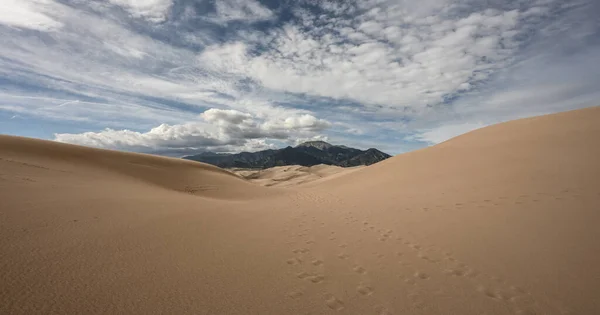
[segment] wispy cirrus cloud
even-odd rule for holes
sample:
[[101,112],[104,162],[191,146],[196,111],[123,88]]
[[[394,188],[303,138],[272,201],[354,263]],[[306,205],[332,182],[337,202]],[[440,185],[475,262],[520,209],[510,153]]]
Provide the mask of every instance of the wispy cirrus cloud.
[[[599,3],[589,0],[562,1],[554,0],[508,0],[489,3],[461,0],[407,2],[387,0],[343,1],[278,1],[110,0],[96,3],[76,0],[7,0],[7,9],[0,12],[0,110],[30,120],[77,122],[77,132],[48,134],[47,138],[88,145],[149,152],[173,152],[212,149],[233,151],[317,137],[350,145],[383,147],[394,153],[433,143],[470,129],[455,126],[478,126],[530,115],[596,105],[599,71],[600,42]],[[235,125],[220,118],[233,112],[250,117]],[[160,137],[176,134],[171,143]]]
[[126,10],[134,17],[147,19],[153,22],[162,22],[166,20],[169,12],[173,4],[173,0],[109,0],[110,3],[123,7]]

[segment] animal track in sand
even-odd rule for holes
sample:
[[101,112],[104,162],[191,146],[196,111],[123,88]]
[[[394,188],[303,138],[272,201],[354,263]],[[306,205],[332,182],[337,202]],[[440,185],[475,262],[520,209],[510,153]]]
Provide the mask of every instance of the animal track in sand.
[[325,300],[325,304],[331,309],[335,310],[336,311],[340,311],[344,309],[344,303],[339,299],[334,296],[335,295],[329,294],[325,294],[324,296]]
[[310,263],[315,266],[320,266],[324,264],[325,263],[321,260],[317,259],[315,260],[314,260]]
[[344,248],[345,248],[349,245],[345,244],[341,244],[337,247]]
[[309,252],[309,249],[305,248],[299,248],[301,249],[296,249],[291,252],[298,254],[299,253],[301,253],[303,254]]

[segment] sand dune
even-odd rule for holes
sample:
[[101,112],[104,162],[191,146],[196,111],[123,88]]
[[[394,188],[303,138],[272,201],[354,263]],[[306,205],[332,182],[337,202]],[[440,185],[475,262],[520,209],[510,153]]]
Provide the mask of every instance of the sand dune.
[[263,186],[292,187],[327,178],[331,178],[335,175],[336,177],[360,168],[363,166],[345,168],[337,166],[320,164],[322,165],[309,166],[291,165],[274,167],[262,170],[258,169],[249,169],[239,168],[227,169],[231,172],[249,181]]
[[338,176],[334,175],[292,188],[260,187],[214,167],[188,161],[93,149],[16,137],[0,137],[0,314],[192,313],[208,314],[599,314],[600,304],[595,293],[600,289],[600,145],[600,107],[514,121],[477,130],[433,147],[408,153]]

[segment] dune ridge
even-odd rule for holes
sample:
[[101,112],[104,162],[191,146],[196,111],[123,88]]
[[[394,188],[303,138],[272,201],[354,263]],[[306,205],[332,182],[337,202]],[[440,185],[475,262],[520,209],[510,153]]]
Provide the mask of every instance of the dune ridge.
[[273,167],[265,169],[249,169],[239,168],[227,169],[231,172],[254,183],[264,186],[273,187],[288,187],[297,186],[335,176],[341,176],[346,173],[356,170],[363,166],[351,167],[342,167],[331,165],[322,165],[308,166],[294,165]]
[[600,145],[600,106],[579,110],[513,121],[476,130],[432,147],[400,155],[373,165],[284,189],[255,185],[223,170],[199,163],[145,155],[86,148],[39,140],[0,135],[0,314],[130,313],[137,314],[177,313],[182,314],[595,314],[600,313],[596,292],[600,286],[600,233]]
[[113,176],[120,176],[124,180],[136,181],[176,191],[185,192],[203,196],[235,198],[254,197],[265,194],[270,195],[274,192],[267,192],[248,183],[220,168],[207,164],[194,162],[175,158],[162,157],[153,155],[100,149],[19,137],[0,135],[0,142],[2,146],[2,157],[4,162],[11,162],[32,167],[38,166],[42,168],[47,164],[52,166],[45,169],[65,172],[76,173],[83,176],[88,175],[98,180],[106,177],[109,182]]

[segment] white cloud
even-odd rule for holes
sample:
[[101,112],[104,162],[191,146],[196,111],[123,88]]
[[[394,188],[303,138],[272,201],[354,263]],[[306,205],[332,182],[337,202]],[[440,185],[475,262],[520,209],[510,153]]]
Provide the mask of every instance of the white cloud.
[[[495,1],[493,5],[468,5],[459,0],[396,1],[392,0],[330,1],[312,0],[287,2],[295,19],[286,20],[281,8],[270,9],[256,1],[216,0],[199,6],[163,0],[109,0],[103,1],[3,0],[0,12],[0,104],[1,118],[17,115],[23,119],[68,121],[88,130],[112,129],[84,136],[62,134],[66,140],[149,151],[153,147],[185,150],[186,146],[162,136],[167,134],[190,142],[217,141],[220,149],[234,150],[273,145],[268,139],[291,140],[318,136],[375,143],[398,142],[413,130],[422,130],[421,140],[430,144],[466,128],[435,129],[441,126],[467,126],[475,122],[489,123],[513,118],[597,104],[598,46],[600,23],[595,14],[598,4],[591,0],[558,1]],[[303,7],[306,2],[322,8],[318,9]],[[162,24],[140,23],[139,19]],[[128,129],[147,132],[124,132]]]
[[204,151],[228,152],[271,147],[267,140],[272,139],[290,141],[294,142],[297,138],[305,139],[309,138],[313,139],[322,138],[318,133],[323,131],[330,126],[329,122],[306,114],[296,117],[289,117],[282,121],[276,119],[270,120],[263,120],[252,115],[235,110],[223,110],[214,108],[206,111],[199,116],[205,121],[198,121],[175,125],[163,124],[146,132],[108,129],[98,132],[88,132],[77,134],[55,134],[56,141],[102,148],[149,152],[159,152],[165,154],[183,154]]
[[421,131],[407,138],[407,140],[414,140],[428,143],[429,144],[436,144],[440,143],[467,132],[475,130],[486,126],[482,123],[463,123],[461,124],[449,125],[445,125],[435,128]]
[[144,18],[150,21],[155,22],[162,22],[167,19],[169,11],[173,4],[173,0],[108,0],[110,3],[121,6],[126,10],[133,16],[137,18]]
[[[268,88],[281,91],[356,101],[368,106],[377,105],[394,109],[410,108],[421,111],[425,106],[440,104],[445,96],[469,90],[486,80],[495,72],[509,65],[519,48],[514,43],[519,35],[520,12],[515,10],[504,11],[488,10],[473,13],[463,18],[450,16],[438,17],[429,16],[423,17],[407,15],[401,8],[388,8],[385,14],[376,21],[369,20],[369,12],[355,17],[356,23],[350,26],[338,26],[337,20],[313,16],[308,22],[318,31],[306,32],[302,27],[290,24],[262,36],[251,35],[246,38],[251,42],[238,42],[216,45],[205,50],[199,59],[212,70],[252,78]],[[249,54],[253,41],[260,45],[268,45],[269,49]]]
[[252,0],[216,0],[215,5],[217,17],[214,20],[220,23],[225,23],[235,21],[254,22],[267,20],[273,17],[273,12],[259,3],[258,1]]
[[0,24],[7,25],[13,27],[29,29],[41,31],[52,31],[60,28],[64,25],[54,17],[52,13],[56,4],[51,0],[2,0],[2,9],[0,9]]

